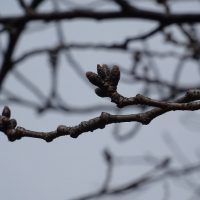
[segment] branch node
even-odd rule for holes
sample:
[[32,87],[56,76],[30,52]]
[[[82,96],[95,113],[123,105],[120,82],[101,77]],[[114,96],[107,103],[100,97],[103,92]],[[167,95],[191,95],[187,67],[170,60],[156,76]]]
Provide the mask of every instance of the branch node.
[[45,140],[45,141],[49,143],[50,142],[52,142],[54,138],[50,135],[46,135]]
[[63,135],[64,134],[69,135],[69,132],[67,131],[69,131],[67,127],[63,125],[59,125],[57,128],[57,131],[58,133]]
[[15,142],[13,141],[17,140],[16,133],[16,129],[8,129],[6,133],[7,137],[10,142]]
[[78,137],[81,133],[79,131],[75,132],[76,131],[72,130],[70,132],[70,137],[75,138],[73,139],[77,138],[78,138]]
[[108,114],[110,113],[102,112],[100,116],[100,127],[99,128],[101,129],[105,128],[105,125],[108,124],[109,120],[110,120],[110,116],[112,115]]

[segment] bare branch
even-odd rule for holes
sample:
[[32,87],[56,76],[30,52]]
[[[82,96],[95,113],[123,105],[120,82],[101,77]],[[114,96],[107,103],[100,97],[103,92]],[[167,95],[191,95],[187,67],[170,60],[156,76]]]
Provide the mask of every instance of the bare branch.
[[[1,65],[0,74],[0,90],[2,89],[2,85],[5,78],[7,74],[10,70],[12,70],[13,65],[12,64],[12,57],[14,53],[15,49],[16,46],[19,38],[25,27],[25,22],[23,23],[24,22],[20,23],[16,26],[11,26],[11,29],[9,33],[8,31],[8,36],[9,36],[7,48],[5,52],[3,61]],[[43,1],[44,0],[33,0],[30,6],[28,7],[32,10],[36,9]],[[11,22],[12,25],[15,24],[15,20]]]
[[[102,191],[98,191],[84,196],[84,195],[78,198],[73,198],[73,200],[86,200],[103,197],[108,196],[112,196],[120,194],[123,194],[127,192],[131,192],[138,191],[139,188],[143,188],[143,187],[157,182],[162,181],[166,178],[172,178],[176,177],[185,176],[199,171],[200,169],[200,164],[198,163],[192,165],[186,166],[179,168],[173,167],[169,167],[167,163],[166,165],[166,160],[164,159],[157,165],[153,169],[146,173],[136,180],[133,181],[127,184],[117,187],[109,189]],[[159,167],[162,172],[162,170],[164,171],[160,174],[156,172],[160,171],[158,169]]]
[[108,113],[102,112],[100,116],[89,120],[81,122],[79,125],[73,127],[69,127],[62,125],[58,126],[55,131],[47,132],[38,132],[27,130],[21,127],[16,127],[17,123],[15,119],[10,119],[11,112],[9,108],[5,107],[3,111],[2,116],[0,116],[0,130],[5,133],[10,141],[14,141],[23,137],[30,137],[43,139],[48,142],[50,142],[56,138],[62,136],[70,135],[71,137],[76,138],[81,134],[85,132],[93,131],[97,129],[103,129],[107,125],[114,123],[131,122],[139,122],[145,125],[150,123],[154,119],[159,116],[165,113],[170,111],[181,110],[195,110],[200,109],[200,103],[195,101],[200,99],[200,90],[191,90],[187,92],[184,96],[172,102],[164,102],[155,100],[145,97],[141,95],[137,95],[133,97],[128,98],[121,95],[116,91],[119,79],[120,79],[120,72],[118,67],[114,66],[111,70],[105,65],[101,66],[99,64],[97,68],[98,72],[98,75],[91,72],[87,72],[87,76],[90,82],[98,87],[95,91],[98,96],[103,97],[110,97],[112,102],[113,102],[119,107],[123,107],[133,105],[146,105],[150,106],[159,107],[153,109],[146,112],[136,114],[124,115],[113,115]]
[[17,16],[1,17],[0,19],[0,23],[3,24],[10,24],[14,23],[18,24],[22,24],[26,23],[30,21],[42,21],[40,20],[47,22],[59,20],[69,20],[78,18],[93,19],[97,20],[120,19],[134,19],[134,18],[138,19],[142,19],[150,21],[156,21],[166,25],[173,24],[178,23],[176,24],[187,23],[196,23],[200,22],[200,15],[199,13],[193,14],[189,14],[185,13],[181,14],[169,14],[171,15],[164,14],[160,12],[138,9],[135,8],[133,11],[126,12],[122,11],[106,11],[100,12],[102,11],[82,10],[77,10],[61,12],[57,13],[53,12],[45,13],[34,13],[30,15],[22,16]]

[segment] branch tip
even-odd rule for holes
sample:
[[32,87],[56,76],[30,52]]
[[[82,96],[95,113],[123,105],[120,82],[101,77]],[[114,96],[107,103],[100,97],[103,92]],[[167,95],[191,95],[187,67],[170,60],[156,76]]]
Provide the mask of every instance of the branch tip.
[[10,118],[11,114],[10,108],[8,106],[4,106],[2,113],[2,116],[6,116],[4,117]]

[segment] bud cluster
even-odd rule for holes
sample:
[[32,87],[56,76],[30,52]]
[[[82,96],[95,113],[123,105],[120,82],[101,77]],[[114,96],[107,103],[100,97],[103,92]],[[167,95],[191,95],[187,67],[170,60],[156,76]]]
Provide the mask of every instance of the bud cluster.
[[98,96],[103,97],[109,97],[112,93],[116,92],[118,83],[120,79],[120,71],[118,66],[114,65],[111,69],[106,65],[105,64],[101,65],[98,64],[97,67],[97,74],[93,72],[87,72],[86,75],[88,79],[93,85],[97,86],[97,89],[96,87],[95,92]]

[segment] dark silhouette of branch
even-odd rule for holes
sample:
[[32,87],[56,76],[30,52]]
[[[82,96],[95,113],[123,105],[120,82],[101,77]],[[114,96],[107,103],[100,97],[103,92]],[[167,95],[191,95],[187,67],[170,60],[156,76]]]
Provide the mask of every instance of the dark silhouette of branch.
[[[114,188],[110,188],[106,190],[102,191],[101,190],[87,195],[84,195],[78,198],[73,198],[73,200],[86,200],[108,196],[113,196],[130,192],[138,191],[139,189],[151,184],[161,181],[162,181],[167,178],[172,178],[184,176],[194,173],[199,172],[200,168],[200,164],[198,163],[191,165],[177,168],[173,167],[169,167],[169,163],[168,159],[165,159],[161,161],[161,162],[148,172],[146,173],[136,180],[127,184]],[[158,173],[160,171],[163,173]]]
[[[12,68],[13,67],[12,62],[12,57],[16,46],[21,34],[25,28],[26,24],[25,22],[20,22],[17,27],[15,26],[11,27],[10,33],[9,31],[8,34],[9,39],[8,43],[7,48],[5,51],[4,55],[4,59],[1,66],[0,73],[0,89],[1,91],[3,81],[7,74]],[[32,10],[36,9],[43,1],[44,0],[33,0],[30,5],[29,8]],[[15,20],[11,22],[12,25],[15,21]]]
[[[151,57],[151,56],[161,58],[159,59],[170,57],[176,57],[178,58],[182,56],[178,53],[174,51],[160,52],[152,50],[152,51],[143,50],[135,49],[129,49],[125,46],[127,46],[127,42],[126,41],[132,41],[131,37],[129,40],[128,38],[124,43],[120,44],[110,44],[112,45],[106,44],[99,44],[87,43],[83,44],[79,43],[67,44],[58,45],[54,47],[48,47],[40,48],[33,50],[27,52],[22,55],[14,60],[11,64],[16,65],[24,61],[29,58],[31,58],[34,56],[38,56],[45,53],[46,54],[47,54],[52,51],[60,51],[72,49],[93,49],[112,50],[126,51],[129,53],[140,52],[145,55]],[[184,57],[189,57],[189,55],[184,55]]]
[[170,14],[170,15],[159,12],[146,10],[135,8],[133,10],[119,11],[106,11],[100,12],[102,11],[82,10],[77,10],[55,13],[56,12],[44,13],[34,13],[30,15],[21,16],[17,16],[1,17],[0,20],[0,24],[9,24],[14,22],[17,24],[24,24],[31,21],[36,21],[40,20],[47,22],[59,20],[69,20],[79,18],[93,19],[98,20],[119,19],[131,19],[135,18],[138,19],[142,19],[150,21],[156,21],[166,25],[174,24],[189,23],[196,23],[200,22],[200,14],[196,13],[197,14],[189,14],[185,13],[181,14]]

